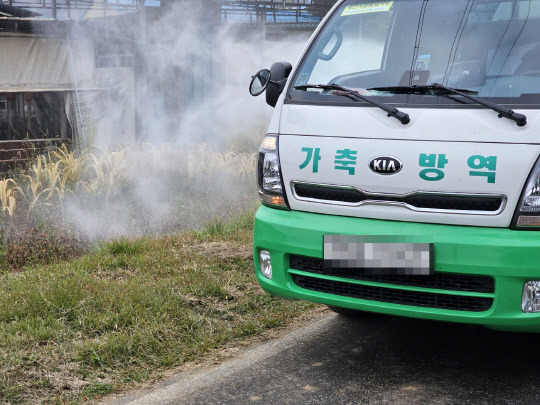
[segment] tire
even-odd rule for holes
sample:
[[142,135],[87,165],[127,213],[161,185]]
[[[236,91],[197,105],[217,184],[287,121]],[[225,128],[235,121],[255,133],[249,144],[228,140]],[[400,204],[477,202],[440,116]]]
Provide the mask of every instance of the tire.
[[340,315],[351,318],[358,318],[366,316],[366,313],[362,311],[350,309],[349,308],[337,307],[328,305],[328,308]]

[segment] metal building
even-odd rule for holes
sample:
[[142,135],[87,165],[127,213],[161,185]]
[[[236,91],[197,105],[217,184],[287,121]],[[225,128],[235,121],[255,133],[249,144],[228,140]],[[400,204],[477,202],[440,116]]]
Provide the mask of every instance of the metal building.
[[[100,134],[108,131],[119,143],[145,138],[150,126],[149,117],[165,116],[176,118],[163,124],[163,133],[170,132],[188,108],[206,100],[222,82],[218,45],[214,47],[220,24],[261,33],[266,37],[296,30],[311,32],[321,20],[320,6],[331,7],[333,0],[0,0],[0,54],[6,62],[0,66],[0,164],[11,161],[13,156],[24,159],[28,148],[40,148],[50,143],[68,142],[76,148],[84,148]],[[192,19],[196,19],[194,34],[209,46],[201,52],[178,53],[179,45],[175,36],[160,29],[162,21],[174,21],[180,29]],[[191,9],[189,16],[183,12]],[[7,150],[18,150],[15,154]]]

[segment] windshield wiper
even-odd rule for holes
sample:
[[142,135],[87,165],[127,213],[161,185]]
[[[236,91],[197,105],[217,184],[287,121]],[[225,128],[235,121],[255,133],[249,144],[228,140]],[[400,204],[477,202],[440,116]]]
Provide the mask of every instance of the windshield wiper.
[[420,94],[439,93],[454,94],[459,95],[486,107],[491,109],[499,114],[499,118],[504,117],[515,121],[517,125],[521,127],[526,125],[527,121],[527,117],[523,114],[518,113],[509,108],[499,105],[478,97],[472,96],[472,94],[478,94],[478,92],[464,89],[458,89],[447,87],[441,84],[435,83],[428,85],[397,86],[381,87],[366,89],[374,91],[390,92],[398,94],[409,94],[416,93]]
[[391,107],[383,103],[374,100],[369,97],[363,96],[358,92],[353,89],[342,86],[334,83],[329,85],[321,84],[306,84],[293,87],[298,90],[307,90],[308,88],[312,88],[326,90],[338,90],[344,92],[345,94],[336,93],[339,95],[342,95],[348,97],[352,97],[364,101],[381,109],[387,113],[389,117],[393,117],[397,119],[404,125],[408,124],[410,121],[409,115],[406,113],[400,111],[396,108]]

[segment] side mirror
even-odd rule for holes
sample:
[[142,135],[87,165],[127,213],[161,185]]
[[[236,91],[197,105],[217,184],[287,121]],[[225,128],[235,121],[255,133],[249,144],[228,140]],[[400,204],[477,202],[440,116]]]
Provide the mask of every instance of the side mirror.
[[249,91],[252,96],[257,96],[261,94],[266,90],[266,103],[273,107],[276,105],[277,101],[285,86],[288,77],[292,69],[292,65],[287,62],[279,62],[273,64],[270,69],[265,69],[261,70],[254,75],[250,83]]
[[249,91],[252,96],[257,96],[263,93],[267,88],[270,82],[271,76],[271,72],[267,69],[263,69],[258,72],[253,76],[250,84]]

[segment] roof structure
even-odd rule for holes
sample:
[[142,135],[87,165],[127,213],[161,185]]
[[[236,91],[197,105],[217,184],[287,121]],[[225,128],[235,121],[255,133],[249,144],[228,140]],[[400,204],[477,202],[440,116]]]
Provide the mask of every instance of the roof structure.
[[142,7],[159,6],[161,0],[0,0],[0,6],[3,5],[19,9],[21,14],[28,14],[26,15],[13,15],[13,17],[36,17],[36,14],[30,15],[28,13],[35,13],[45,18],[50,18],[62,20],[82,20],[88,18],[116,15],[128,12],[136,11]]
[[0,3],[0,17],[16,17],[29,18],[41,16],[43,14],[36,12],[32,11],[22,8]]

